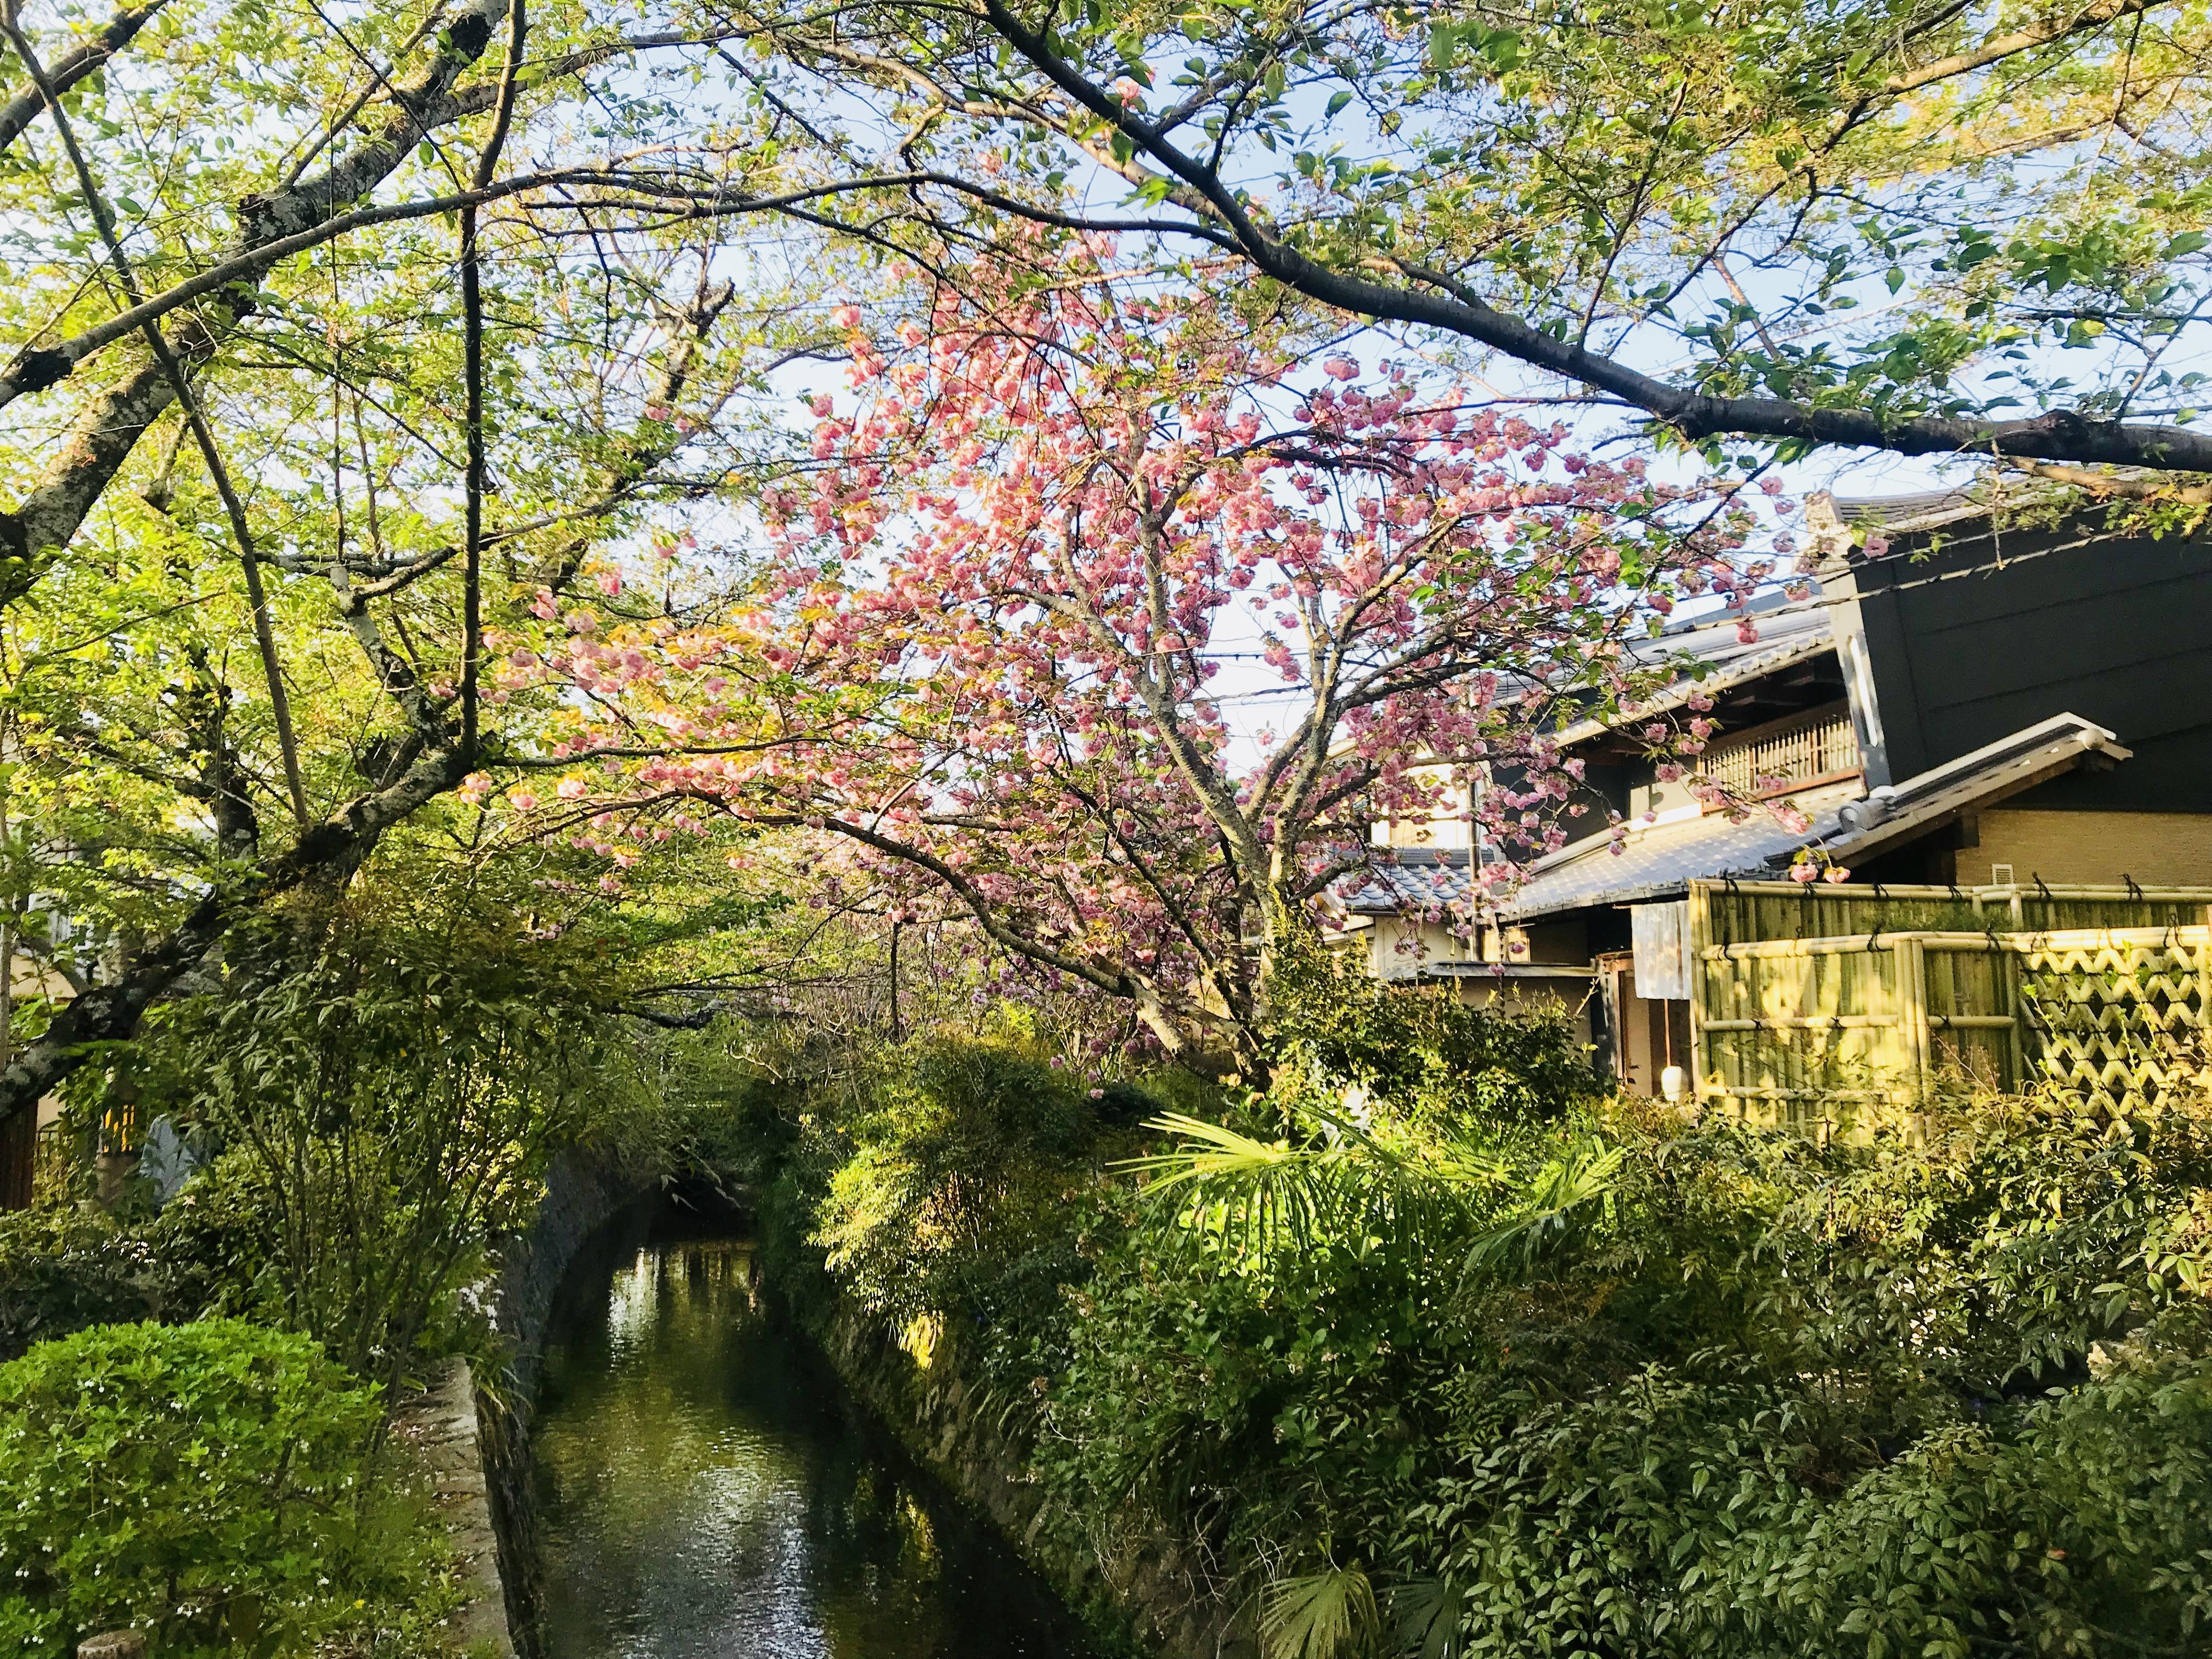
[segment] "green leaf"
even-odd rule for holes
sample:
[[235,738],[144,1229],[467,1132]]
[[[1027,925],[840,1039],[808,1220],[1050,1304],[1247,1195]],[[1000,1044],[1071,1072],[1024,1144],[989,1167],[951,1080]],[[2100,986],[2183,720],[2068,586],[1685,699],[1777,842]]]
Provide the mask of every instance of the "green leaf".
[[1328,1571],[1273,1582],[1261,1591],[1261,1635],[1264,1659],[1352,1659],[1379,1629],[1375,1597],[1366,1575],[1357,1567]]

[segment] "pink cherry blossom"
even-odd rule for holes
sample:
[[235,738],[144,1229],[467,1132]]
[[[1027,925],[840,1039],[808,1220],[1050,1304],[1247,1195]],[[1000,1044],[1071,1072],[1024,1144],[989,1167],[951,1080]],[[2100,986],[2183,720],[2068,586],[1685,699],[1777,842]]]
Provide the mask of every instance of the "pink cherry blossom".
[[[809,398],[811,468],[763,494],[760,598],[722,605],[707,623],[584,605],[501,647],[508,665],[558,685],[545,750],[579,766],[554,787],[562,834],[590,815],[583,851],[620,869],[668,836],[729,818],[769,826],[798,858],[798,890],[823,908],[984,920],[1000,994],[1046,988],[1130,1001],[1158,1043],[1244,1042],[1264,1001],[1273,941],[1343,921],[1330,872],[1357,869],[1375,821],[1464,823],[1486,854],[1476,896],[1433,890],[1415,908],[1465,938],[1510,893],[1522,865],[1565,842],[1583,766],[1553,735],[1589,707],[1673,708],[1655,696],[1677,672],[1625,649],[1691,585],[1741,599],[1759,580],[1726,486],[1657,483],[1631,462],[1567,453],[1567,429],[1476,409],[1461,388],[1333,356],[1303,404],[1284,388],[1295,342],[1223,313],[1128,292],[1081,241],[1050,249],[1061,278],[1046,289],[985,261],[881,343],[859,337],[860,308],[841,303],[830,320],[851,333],[852,392]],[[1630,726],[1675,771],[1713,728],[1659,712]]]
[[[1419,757],[1500,769],[1475,810],[1479,837],[1513,862],[1556,848],[1579,770],[1544,735],[1583,697],[1620,698],[1651,675],[1619,642],[1636,611],[1662,611],[1677,580],[1734,592],[1740,532],[1701,489],[1653,483],[1638,466],[1563,453],[1565,429],[1465,409],[1465,394],[1389,368],[1370,383],[1340,354],[1299,410],[1278,395],[1287,343],[1082,276],[1080,242],[1050,290],[981,264],[920,325],[881,343],[855,340],[851,404],[814,398],[811,480],[767,495],[769,612],[745,628],[748,666],[771,671],[774,697],[846,700],[855,711],[757,759],[636,769],[641,784],[679,777],[736,817],[814,827],[819,879],[938,890],[968,914],[990,916],[1012,968],[1136,997],[1162,1043],[1182,1041],[1205,997],[1243,997],[1248,893],[1270,935],[1322,919],[1328,895],[1305,887],[1382,817],[1447,814],[1446,787]],[[701,721],[721,720],[726,677],[580,649],[580,680]],[[1208,688],[1243,653],[1288,692],[1240,737]],[[1239,594],[1259,599],[1271,633],[1237,647]],[[1665,753],[1703,740],[1652,720],[1645,738]],[[1632,546],[1643,585],[1626,596],[1613,586]],[[1437,919],[1464,933],[1474,921],[1437,900]],[[859,308],[841,305],[832,323],[857,331]]]

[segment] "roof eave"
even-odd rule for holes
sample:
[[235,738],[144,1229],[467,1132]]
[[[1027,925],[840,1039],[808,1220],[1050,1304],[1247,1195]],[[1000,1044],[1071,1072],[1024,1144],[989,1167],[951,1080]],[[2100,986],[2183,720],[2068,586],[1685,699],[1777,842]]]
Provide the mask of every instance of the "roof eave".
[[1614,720],[1584,719],[1554,733],[1553,740],[1563,750],[1616,732],[1630,722],[1682,708],[1695,696],[1723,693],[1820,655],[1832,653],[1837,647],[1832,636],[1816,634],[1793,646],[1778,648],[1773,653],[1755,657],[1729,670],[1723,670],[1703,680],[1679,680]]
[[[1993,805],[2070,770],[2092,754],[2115,763],[2132,757],[2111,731],[2069,712],[2055,716],[1910,781],[1895,792],[1902,805],[1879,823],[1823,838],[1820,843],[1829,856],[1863,859],[1931,831],[1963,811]],[[1676,876],[1576,895],[1528,907],[1508,906],[1504,919],[1516,924],[1583,910],[1682,896],[1695,879],[1750,878],[1771,871],[1778,858],[1771,855],[1754,866],[1717,868],[1701,876]],[[1599,855],[1594,836],[1529,866],[1532,877],[1577,859]]]

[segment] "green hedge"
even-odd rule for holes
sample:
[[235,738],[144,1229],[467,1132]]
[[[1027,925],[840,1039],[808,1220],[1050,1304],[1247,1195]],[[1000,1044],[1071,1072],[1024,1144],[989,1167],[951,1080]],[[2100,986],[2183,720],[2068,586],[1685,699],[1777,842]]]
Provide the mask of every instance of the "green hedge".
[[301,1651],[357,1614],[352,1579],[384,1569],[364,1562],[363,1453],[381,1413],[378,1399],[307,1340],[234,1320],[171,1327],[144,1323],[103,1326],[40,1346],[0,1368],[0,1652],[64,1656],[84,1635],[123,1626],[149,1630],[162,1658],[234,1645],[261,1653]]
[[103,1212],[89,1206],[53,1206],[0,1213],[0,1363],[18,1358],[38,1342],[57,1339],[94,1324],[143,1319],[157,1312],[148,1282],[151,1271],[149,1249]]

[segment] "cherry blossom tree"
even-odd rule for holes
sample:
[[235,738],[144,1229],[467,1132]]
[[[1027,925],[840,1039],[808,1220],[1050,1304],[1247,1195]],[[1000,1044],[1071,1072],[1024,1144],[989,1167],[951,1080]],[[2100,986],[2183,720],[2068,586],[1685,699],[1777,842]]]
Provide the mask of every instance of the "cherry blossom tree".
[[[1128,1000],[1170,1054],[1237,1062],[1260,1051],[1285,951],[1325,928],[1331,884],[1363,865],[1376,819],[1445,811],[1447,779],[1488,778],[1473,809],[1493,858],[1476,872],[1480,892],[1502,892],[1522,860],[1563,841],[1578,768],[1546,735],[1565,717],[1627,705],[1651,672],[1626,651],[1685,590],[1736,589],[1767,567],[1745,568],[1759,519],[1738,487],[1665,485],[1638,464],[1571,454],[1559,428],[1540,428],[1401,364],[1297,363],[1288,331],[1259,312],[1162,295],[1072,258],[1059,279],[975,276],[879,340],[848,306],[835,319],[852,334],[848,388],[814,398],[813,481],[768,496],[774,570],[756,651],[769,684],[815,700],[809,732],[757,757],[653,761],[634,775],[645,799],[708,799],[749,822],[811,829],[843,865],[954,903],[1024,972]],[[1268,729],[1240,739],[1231,711],[1264,707]],[[844,719],[820,718],[823,687],[842,688]]]

